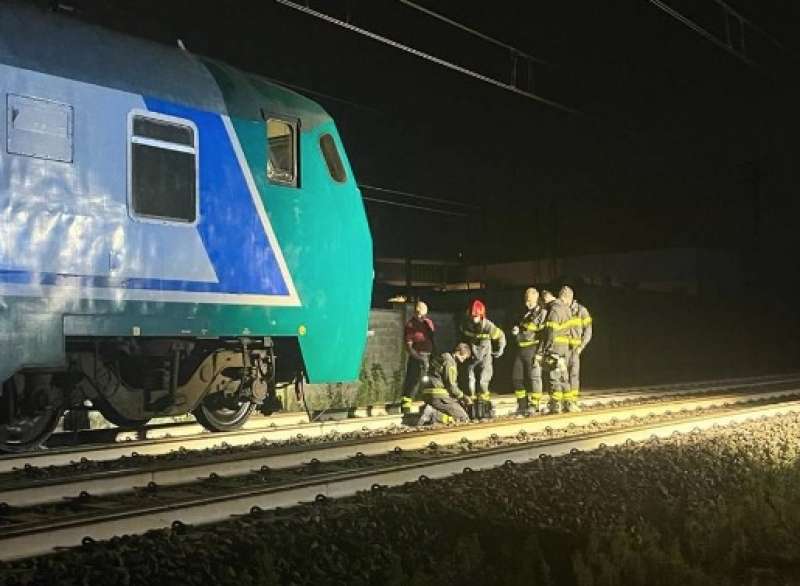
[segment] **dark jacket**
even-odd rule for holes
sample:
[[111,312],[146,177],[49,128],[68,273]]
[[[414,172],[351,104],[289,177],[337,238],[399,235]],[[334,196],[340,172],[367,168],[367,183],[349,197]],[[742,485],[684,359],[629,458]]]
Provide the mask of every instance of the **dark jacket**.
[[569,350],[569,329],[571,317],[571,313],[569,307],[560,300],[557,299],[548,304],[544,327],[538,353],[543,355],[554,354],[565,357]]
[[446,352],[432,358],[430,362],[427,374],[427,379],[423,379],[423,395],[432,396],[445,396],[449,395],[458,398],[462,397],[463,393],[458,386],[458,367],[456,359],[450,353]]
[[537,344],[540,333],[543,329],[545,324],[546,312],[540,305],[536,305],[534,308],[526,311],[517,324],[519,332],[516,336],[518,346],[521,348],[531,347]]
[[569,333],[569,347],[582,351],[588,344],[592,337],[592,318],[585,306],[581,305],[577,301],[573,301],[570,307],[571,315]]
[[488,354],[492,352],[492,344],[497,343],[497,353],[502,354],[506,346],[506,337],[502,330],[489,320],[484,318],[476,324],[469,317],[462,323],[461,330],[461,340],[471,346],[473,360],[480,360]]

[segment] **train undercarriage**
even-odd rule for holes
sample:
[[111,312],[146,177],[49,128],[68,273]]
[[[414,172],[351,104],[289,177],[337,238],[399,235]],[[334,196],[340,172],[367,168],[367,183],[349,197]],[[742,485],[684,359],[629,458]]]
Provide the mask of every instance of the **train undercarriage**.
[[[65,410],[95,408],[112,424],[127,428],[141,427],[154,418],[193,413],[197,420],[210,431],[228,431],[241,427],[255,410],[269,414],[282,408],[276,393],[277,384],[276,349],[272,338],[189,339],[173,338],[88,338],[67,340],[67,369],[23,370],[4,382],[0,391],[0,450],[13,452],[38,449],[54,430]],[[293,379],[302,376],[302,370],[289,366],[280,373]]]

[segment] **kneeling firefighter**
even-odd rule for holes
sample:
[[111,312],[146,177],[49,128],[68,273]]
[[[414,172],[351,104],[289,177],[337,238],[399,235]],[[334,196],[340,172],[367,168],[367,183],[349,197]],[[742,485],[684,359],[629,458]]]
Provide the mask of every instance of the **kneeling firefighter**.
[[421,414],[417,424],[424,425],[436,422],[441,423],[448,423],[454,421],[462,422],[469,421],[469,417],[459,401],[469,403],[470,399],[464,395],[458,385],[458,365],[471,357],[471,350],[467,344],[459,343],[452,353],[443,353],[432,358],[429,365],[427,374],[422,378],[422,397],[426,404]]
[[[472,357],[467,364],[470,396],[475,400],[473,411],[475,418],[493,417],[493,412],[489,387],[493,374],[493,359],[501,357],[506,347],[506,338],[504,332],[491,321],[486,318],[486,306],[479,300],[474,300],[471,305],[466,320],[462,323],[461,330],[462,341],[470,346]],[[478,392],[476,396],[476,378],[478,383]]]
[[563,407],[564,394],[569,388],[566,362],[569,351],[569,340],[568,331],[571,314],[569,307],[562,299],[554,297],[550,291],[543,291],[542,296],[547,311],[541,339],[535,359],[542,364],[543,378],[547,385],[550,396],[549,412],[560,413]]

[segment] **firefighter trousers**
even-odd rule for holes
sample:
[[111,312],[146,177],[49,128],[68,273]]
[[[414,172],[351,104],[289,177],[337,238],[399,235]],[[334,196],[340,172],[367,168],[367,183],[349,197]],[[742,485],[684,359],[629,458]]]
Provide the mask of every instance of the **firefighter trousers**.
[[563,397],[565,401],[578,401],[580,392],[580,353],[573,349],[571,349],[567,358],[567,365],[569,384],[567,389]]
[[435,396],[426,398],[426,405],[418,421],[418,425],[424,425],[436,422],[439,423],[446,423],[452,421],[463,422],[470,421],[466,412],[459,402],[454,397]]
[[477,379],[479,393],[477,398],[482,398],[489,395],[489,387],[493,374],[493,357],[489,351],[485,355],[477,359],[473,358],[467,365],[469,390],[470,394],[474,397],[476,396],[476,381]]
[[520,347],[515,358],[512,370],[512,383],[515,391],[515,395],[518,400],[527,399],[527,401],[537,404],[542,396],[542,366],[535,361],[536,351],[536,346]]
[[543,378],[546,384],[546,389],[550,396],[551,403],[559,403],[564,400],[564,395],[569,389],[569,381],[566,357],[551,357],[544,358],[543,369],[544,374]]

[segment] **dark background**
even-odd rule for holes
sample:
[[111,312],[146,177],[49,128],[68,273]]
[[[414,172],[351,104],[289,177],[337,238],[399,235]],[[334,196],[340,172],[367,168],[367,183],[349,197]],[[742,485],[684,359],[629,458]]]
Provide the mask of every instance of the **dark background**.
[[[745,40],[759,65],[750,67],[644,0],[537,2],[464,2],[424,0],[424,5],[557,65],[535,68],[536,92],[581,111],[571,115],[461,75],[268,0],[257,2],[206,2],[138,0],[70,0],[80,17],[171,44],[180,37],[190,50],[332,97],[314,96],[336,117],[360,183],[482,205],[485,222],[368,203],[378,256],[455,257],[461,251],[477,262],[523,259],[555,253],[563,255],[689,245],[761,252],[766,275],[796,276],[796,263],[787,263],[796,243],[797,189],[797,61],[792,57],[800,11],[792,1],[737,0],[734,6],[787,46],[785,50],[770,50],[756,34]],[[506,81],[511,76],[510,54],[391,0],[332,0],[311,2],[310,6],[414,47]],[[722,34],[722,10],[713,0],[671,1],[673,6]]]
[[[534,2],[495,0],[491,2],[419,0],[423,5],[554,64],[533,67],[536,93],[581,112],[575,115],[480,82],[268,0],[257,2],[207,2],[139,0],[68,0],[77,17],[173,45],[180,38],[190,50],[298,87],[322,104],[337,120],[359,183],[453,201],[452,205],[364,189],[365,196],[467,215],[455,215],[366,201],[377,257],[406,257],[461,261],[471,264],[670,247],[699,247],[729,251],[741,260],[746,288],[711,299],[587,290],[578,292],[604,327],[596,342],[596,378],[618,383],[636,372],[671,376],[674,369],[702,374],[786,368],[796,365],[800,306],[795,293],[800,282],[796,251],[798,247],[798,83],[800,5],[790,0],[730,0],[730,4],[783,46],[747,29],[744,37],[750,64],[716,45],[645,0]],[[510,80],[512,64],[509,52],[465,34],[392,0],[315,0],[310,7],[503,81]],[[724,12],[716,0],[669,0],[669,5],[724,39]],[[495,293],[498,303],[511,304],[518,294]],[[741,35],[733,30],[733,45],[740,46]],[[527,88],[527,68],[520,83]]]

